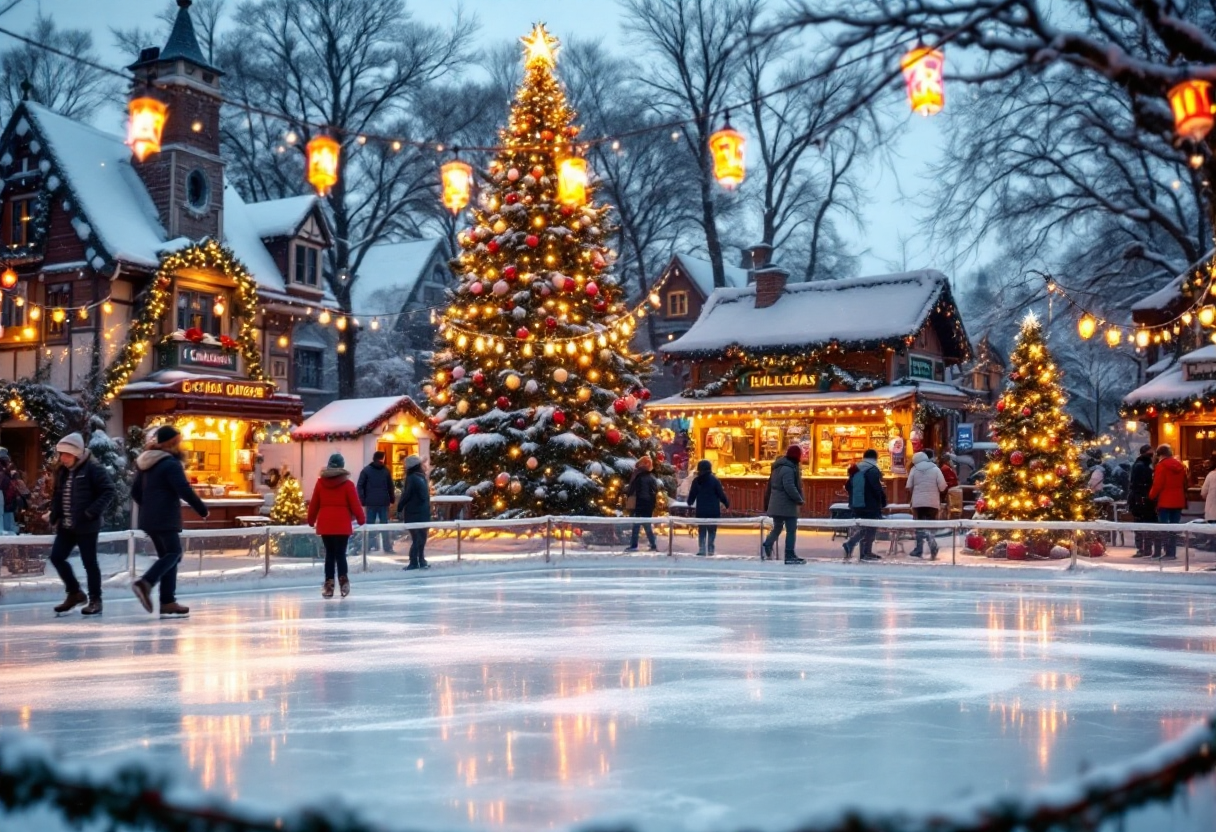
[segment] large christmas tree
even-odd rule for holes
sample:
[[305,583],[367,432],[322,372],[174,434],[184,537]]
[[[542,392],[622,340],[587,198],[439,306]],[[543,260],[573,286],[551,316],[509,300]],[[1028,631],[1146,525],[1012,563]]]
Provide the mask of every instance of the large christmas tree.
[[[438,493],[472,495],[474,516],[530,516],[546,514],[606,514],[621,506],[623,488],[638,457],[648,454],[661,464],[658,442],[640,412],[652,359],[631,352],[628,344],[644,308],[629,309],[618,279],[612,273],[607,206],[594,203],[595,184],[588,182],[585,195],[559,190],[559,165],[580,156],[574,114],[554,73],[556,40],[539,24],[525,41],[525,77],[513,100],[507,128],[499,133],[502,149],[488,169],[472,227],[458,235],[462,251],[453,265],[461,278],[439,327],[445,346],[435,355],[431,408],[439,439],[433,445],[432,465]],[[655,464],[659,475],[670,475],[670,466]]]
[[[1067,398],[1061,385],[1061,372],[1045,343],[1041,324],[1032,314],[1023,323],[1010,362],[1010,381],[998,402],[994,431],[1000,449],[991,453],[980,508],[990,519],[1016,521],[1051,521],[1092,520],[1096,514],[1079,461],[1079,450],[1071,435],[1071,420],[1065,410]],[[990,532],[991,539],[1067,539],[1068,533],[1028,534],[1021,530]]]

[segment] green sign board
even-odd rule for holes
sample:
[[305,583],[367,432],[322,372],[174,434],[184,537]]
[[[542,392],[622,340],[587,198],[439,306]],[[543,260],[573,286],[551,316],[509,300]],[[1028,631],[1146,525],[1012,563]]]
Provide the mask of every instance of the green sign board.
[[934,362],[932,359],[916,356],[909,356],[909,377],[914,378],[932,380],[935,378],[934,369]]
[[159,345],[158,369],[175,368],[186,368],[235,373],[238,369],[238,357],[236,352],[223,349],[217,346],[200,344],[186,341],[174,341]]

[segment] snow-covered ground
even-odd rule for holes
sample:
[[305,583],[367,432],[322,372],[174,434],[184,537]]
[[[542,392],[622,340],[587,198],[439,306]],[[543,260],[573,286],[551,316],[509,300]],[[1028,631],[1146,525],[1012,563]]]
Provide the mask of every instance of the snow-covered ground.
[[[437,570],[413,580],[357,575],[350,599],[324,601],[315,587],[183,596],[194,609],[188,621],[159,621],[111,591],[103,621],[50,617],[45,604],[0,606],[0,725],[48,739],[69,760],[104,762],[138,756],[177,772],[182,783],[261,806],[313,803],[335,797],[395,829],[564,828],[589,819],[634,819],[653,830],[779,829],[842,806],[919,810],[941,807],[963,796],[1023,790],[1069,778],[1086,765],[1114,762],[1171,738],[1216,707],[1216,587],[1156,581],[922,570],[764,569],[741,564],[651,563],[610,568]],[[1192,790],[1190,804],[1137,814],[1130,830],[1206,830],[1216,827],[1216,798],[1210,780]],[[45,819],[4,819],[5,830],[45,829]]]

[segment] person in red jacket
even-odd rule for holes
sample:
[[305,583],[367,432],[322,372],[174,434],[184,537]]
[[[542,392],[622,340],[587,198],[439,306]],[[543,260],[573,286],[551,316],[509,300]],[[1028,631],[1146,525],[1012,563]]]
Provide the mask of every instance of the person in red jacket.
[[322,538],[325,550],[325,579],[322,592],[324,598],[333,598],[335,568],[342,598],[350,592],[346,552],[349,540],[353,532],[353,521],[361,525],[366,523],[366,517],[355,484],[351,482],[342,455],[335,453],[330,457],[326,468],[322,471],[314,488],[308,511],[308,522]]
[[[1168,444],[1161,444],[1156,451],[1157,461],[1153,471],[1153,481],[1149,496],[1156,506],[1159,524],[1177,524],[1181,522],[1182,509],[1187,505],[1186,489],[1188,477],[1187,468],[1174,457],[1172,447]],[[1161,559],[1176,559],[1176,534],[1170,533],[1165,536],[1165,552]]]

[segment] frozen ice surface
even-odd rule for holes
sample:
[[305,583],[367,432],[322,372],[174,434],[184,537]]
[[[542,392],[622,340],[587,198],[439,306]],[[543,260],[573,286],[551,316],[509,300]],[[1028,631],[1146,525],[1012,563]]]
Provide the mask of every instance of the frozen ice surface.
[[[325,601],[311,589],[182,596],[193,612],[187,621],[158,621],[111,592],[103,621],[51,617],[49,605],[0,607],[0,727],[25,729],[55,745],[67,760],[107,762],[137,754],[177,773],[181,782],[256,805],[279,807],[336,798],[395,829],[564,829],[592,819],[637,820],[647,830],[782,829],[842,807],[925,810],[965,796],[1024,790],[1070,778],[1085,764],[1112,763],[1172,738],[1216,707],[1216,592],[1171,585],[894,576],[880,571],[854,577],[793,570],[745,573],[721,569],[575,569],[369,581],[355,573],[349,599]],[[1216,827],[1213,787],[1210,779],[1192,788],[1189,802],[1138,813],[1128,830],[1209,830]],[[3,821],[6,832],[47,827],[29,816]]]

